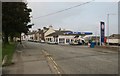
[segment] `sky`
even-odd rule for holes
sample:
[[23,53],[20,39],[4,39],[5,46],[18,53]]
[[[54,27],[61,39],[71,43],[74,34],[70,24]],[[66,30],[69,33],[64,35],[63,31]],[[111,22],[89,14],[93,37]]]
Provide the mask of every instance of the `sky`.
[[[117,34],[118,32],[118,5],[117,0],[114,2],[111,1],[113,0],[108,0],[111,2],[98,2],[101,0],[96,0],[91,2],[69,10],[52,15],[46,16],[44,15],[47,15],[64,9],[75,6],[81,4],[85,3],[86,2],[91,0],[85,0],[81,2],[79,1],[74,1],[68,2],[70,1],[64,2],[65,1],[58,2],[54,0],[50,0],[52,1],[50,2],[46,0],[45,1],[45,2],[40,1],[36,0],[32,1],[33,0],[28,0],[28,8],[29,6],[32,10],[32,12],[31,14],[32,18],[31,23],[34,23],[34,25],[32,29],[30,30],[36,30],[45,26],[45,27],[49,27],[51,25],[54,27],[52,28],[58,29],[60,28],[73,31],[79,31],[83,32],[84,31],[93,32],[94,35],[99,35],[100,31],[99,28],[100,24],[100,20],[101,21],[105,22],[106,29],[105,30],[105,35],[106,35]],[[107,14],[111,14],[109,16],[109,34],[108,33],[108,28],[107,23],[108,25],[107,18]],[[40,17],[43,16],[45,17]],[[61,0],[57,0],[59,1]],[[41,18],[38,18],[39,17]]]

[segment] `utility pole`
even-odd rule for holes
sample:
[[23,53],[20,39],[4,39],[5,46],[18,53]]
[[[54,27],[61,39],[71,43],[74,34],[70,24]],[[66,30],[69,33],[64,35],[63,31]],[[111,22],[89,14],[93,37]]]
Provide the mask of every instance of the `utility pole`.
[[107,15],[107,44],[109,47],[109,16],[111,15],[115,15],[117,14],[109,13]]
[[97,28],[96,26],[95,37],[95,41],[97,46],[98,46],[98,42],[97,35]]
[[107,44],[109,47],[109,15],[111,14],[107,14]]

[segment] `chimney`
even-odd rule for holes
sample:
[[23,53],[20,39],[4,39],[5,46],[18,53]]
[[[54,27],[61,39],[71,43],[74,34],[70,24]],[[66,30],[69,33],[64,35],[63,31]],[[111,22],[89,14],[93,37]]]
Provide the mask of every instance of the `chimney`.
[[64,32],[66,29],[63,29]]
[[51,26],[50,24],[49,29],[53,28],[52,24]]
[[43,27],[44,31],[46,28],[47,27]]
[[59,31],[61,31],[61,28],[59,28]]

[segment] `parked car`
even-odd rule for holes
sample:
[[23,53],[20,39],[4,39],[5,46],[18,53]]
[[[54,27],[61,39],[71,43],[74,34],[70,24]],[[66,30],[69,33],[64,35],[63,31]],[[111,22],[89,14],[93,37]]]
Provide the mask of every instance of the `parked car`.
[[48,42],[48,44],[59,44],[56,42]]
[[43,40],[41,40],[40,43],[45,43],[45,41]]
[[79,40],[75,40],[70,43],[68,44],[73,45],[81,45],[85,43],[85,42]]

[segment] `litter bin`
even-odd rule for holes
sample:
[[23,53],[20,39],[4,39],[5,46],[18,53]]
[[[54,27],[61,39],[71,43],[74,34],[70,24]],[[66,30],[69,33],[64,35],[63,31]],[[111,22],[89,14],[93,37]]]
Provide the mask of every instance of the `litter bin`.
[[95,46],[95,42],[91,42],[90,44],[90,48],[94,48]]

